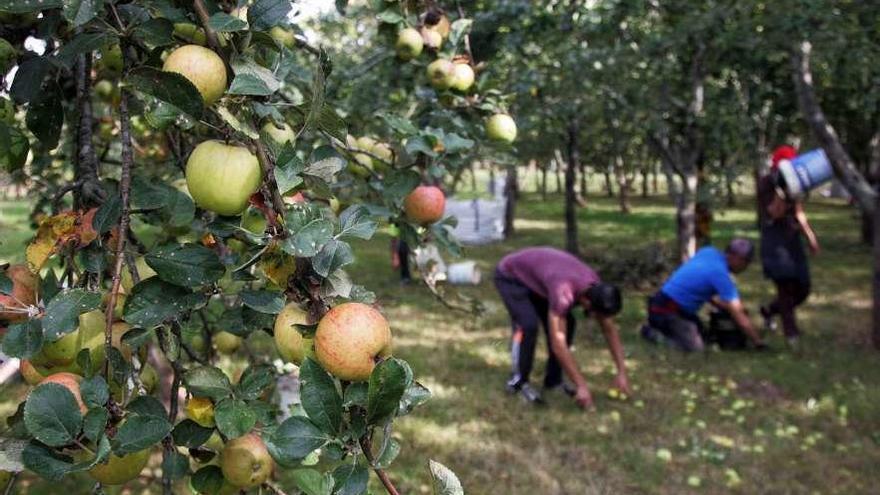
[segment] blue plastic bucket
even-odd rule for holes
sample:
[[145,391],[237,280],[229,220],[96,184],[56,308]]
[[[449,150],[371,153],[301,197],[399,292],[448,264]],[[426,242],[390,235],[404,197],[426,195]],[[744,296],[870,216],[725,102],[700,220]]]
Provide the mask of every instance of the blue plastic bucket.
[[791,197],[800,197],[809,191],[833,179],[833,170],[825,152],[820,148],[799,155],[792,160],[780,162],[779,169],[785,181],[785,189]]

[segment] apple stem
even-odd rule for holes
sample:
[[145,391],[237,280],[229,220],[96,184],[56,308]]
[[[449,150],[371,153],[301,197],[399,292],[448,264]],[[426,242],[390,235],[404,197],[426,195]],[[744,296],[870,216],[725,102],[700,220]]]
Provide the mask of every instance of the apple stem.
[[4,490],[4,495],[10,495],[13,493],[13,489],[16,483],[19,472],[13,472],[10,477]]
[[366,435],[360,439],[360,444],[363,452],[367,460],[382,483],[389,495],[400,495],[400,494],[386,472],[382,469],[374,465],[374,458],[371,449],[371,442],[368,436]]

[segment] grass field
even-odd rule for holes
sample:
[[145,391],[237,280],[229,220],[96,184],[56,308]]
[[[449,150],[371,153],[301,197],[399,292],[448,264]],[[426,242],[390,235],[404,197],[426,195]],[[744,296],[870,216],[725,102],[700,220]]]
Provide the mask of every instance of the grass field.
[[[509,369],[507,316],[487,276],[481,286],[464,291],[485,301],[487,312],[479,321],[448,311],[420,287],[401,287],[389,267],[387,237],[357,246],[358,260],[352,276],[375,290],[395,334],[395,353],[411,363],[418,379],[432,389],[434,399],[412,416],[400,421],[394,434],[404,449],[390,471],[403,493],[430,493],[426,459],[433,458],[456,470],[469,494],[680,494],[684,493],[875,494],[880,486],[880,379],[876,352],[869,347],[870,261],[868,248],[859,244],[857,219],[846,205],[812,200],[807,208],[824,249],[813,261],[814,294],[800,314],[806,334],[800,354],[786,352],[779,334],[768,338],[775,351],[763,354],[710,352],[688,356],[642,344],[635,331],[644,315],[644,298],[649,291],[628,291],[620,321],[636,396],[623,403],[606,397],[613,369],[599,331],[580,321],[574,355],[590,382],[597,407],[596,412],[581,413],[567,397],[551,397],[548,406],[538,409],[505,394],[503,387]],[[589,198],[589,206],[579,211],[582,248],[594,253],[611,253],[660,241],[673,241],[674,212],[665,197],[646,200],[634,199],[634,213],[621,216],[612,201]],[[504,243],[466,250],[488,276],[499,257],[524,245],[563,245],[562,206],[558,196],[546,202],[526,194],[518,206],[517,236]],[[751,202],[743,199],[740,207],[717,213],[714,234],[719,245],[732,235],[756,236]],[[753,311],[772,293],[757,264],[740,277],[744,300]],[[2,388],[2,416],[10,415],[24,387]],[[57,486],[28,480],[27,494],[60,493]],[[12,245],[4,234],[0,258],[19,257],[23,247]],[[544,340],[541,336],[535,379],[543,373]],[[272,352],[265,337],[254,336],[253,348]],[[3,204],[2,229],[9,231],[7,204]]]

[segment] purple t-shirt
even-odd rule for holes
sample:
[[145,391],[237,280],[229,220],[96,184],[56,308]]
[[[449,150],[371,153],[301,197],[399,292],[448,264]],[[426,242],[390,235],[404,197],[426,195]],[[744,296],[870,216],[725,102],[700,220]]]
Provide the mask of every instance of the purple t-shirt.
[[506,256],[499,262],[498,267],[503,274],[521,282],[534,292],[547,299],[551,310],[558,315],[566,315],[576,302],[577,296],[587,289],[600,282],[598,274],[581,260],[567,252],[549,247],[535,247],[520,250]]

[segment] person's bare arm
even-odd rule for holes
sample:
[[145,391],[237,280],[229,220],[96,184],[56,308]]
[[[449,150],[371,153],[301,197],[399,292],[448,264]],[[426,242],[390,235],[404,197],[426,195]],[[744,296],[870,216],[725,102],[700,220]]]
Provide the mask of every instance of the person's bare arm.
[[718,300],[717,305],[728,312],[734,320],[738,326],[750,339],[757,347],[764,347],[763,341],[755,328],[746,312],[744,307],[739,299],[728,302]]
[[817,237],[808,220],[802,202],[799,201],[795,203],[795,218],[808,242],[810,250],[813,254],[819,254],[820,248]]
[[556,314],[551,310],[548,317],[550,346],[560,365],[565,373],[572,381],[577,388],[575,399],[582,408],[587,408],[592,406],[592,398],[586,380],[579,370],[567,344],[566,339],[566,318]]
[[617,375],[615,379],[615,385],[622,393],[631,394],[626,368],[624,354],[620,339],[618,327],[613,317],[596,315],[596,318],[602,330],[610,352],[617,368]]

